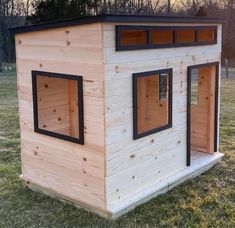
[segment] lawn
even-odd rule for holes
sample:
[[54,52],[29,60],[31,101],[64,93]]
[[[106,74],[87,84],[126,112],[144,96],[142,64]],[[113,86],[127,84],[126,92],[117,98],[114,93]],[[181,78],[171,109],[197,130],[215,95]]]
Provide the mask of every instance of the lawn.
[[29,190],[23,186],[19,179],[21,173],[20,162],[19,127],[18,119],[16,81],[15,73],[0,73],[0,227],[38,227],[64,227],[142,227],[235,227],[235,79],[222,79],[221,118],[220,152],[226,153],[224,159],[211,170],[196,178],[187,182],[165,194],[155,198],[148,203],[141,206],[116,221],[108,221],[81,209],[77,209],[72,206],[62,203],[38,193]]

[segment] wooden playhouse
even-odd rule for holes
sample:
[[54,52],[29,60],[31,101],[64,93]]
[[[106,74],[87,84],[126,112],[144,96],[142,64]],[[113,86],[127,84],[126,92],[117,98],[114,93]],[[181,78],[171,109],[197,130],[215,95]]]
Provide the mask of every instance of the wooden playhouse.
[[12,29],[15,34],[21,137],[22,178],[29,187],[78,205],[108,218],[115,218],[158,194],[165,192],[187,179],[193,177],[210,168],[223,157],[218,151],[219,100],[222,21],[218,19],[144,16],[124,16],[100,15]]

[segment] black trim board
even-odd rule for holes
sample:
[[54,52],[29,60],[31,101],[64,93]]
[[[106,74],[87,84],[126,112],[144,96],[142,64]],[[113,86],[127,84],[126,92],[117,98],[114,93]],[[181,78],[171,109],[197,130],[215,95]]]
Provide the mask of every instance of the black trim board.
[[[172,127],[172,106],[173,86],[173,76],[172,78],[173,73],[173,69],[171,68],[169,69],[165,69],[152,71],[137,73],[133,73],[132,78],[132,89],[133,95],[132,93],[133,105],[133,139],[135,140],[167,129]],[[151,76],[155,74],[158,75],[162,73],[168,73],[169,77],[168,79],[169,81],[168,110],[169,110],[168,115],[168,124],[164,126],[150,130],[146,132],[139,134],[138,131],[138,113],[137,109],[138,103],[137,97],[138,93],[137,88],[137,83],[138,78]]]
[[217,152],[218,148],[218,110],[219,86],[219,69],[220,63],[218,62],[210,62],[212,63],[201,64],[197,65],[189,66],[187,72],[187,148],[186,165],[189,166],[191,165],[191,73],[192,69],[197,69],[201,67],[214,66],[216,66],[216,73],[215,78],[216,76],[215,87],[215,107],[214,126],[214,152]]
[[55,21],[33,25],[18,27],[10,29],[13,34],[17,34],[21,33],[45,30],[58,28],[70,26],[76,26],[86,24],[102,22],[119,23],[199,23],[206,24],[204,23],[213,24],[221,24],[226,20],[218,18],[196,17],[173,17],[159,16],[137,15],[118,15],[104,14],[93,16],[88,16],[78,17],[70,19],[58,21]]
[[[80,144],[84,144],[84,115],[83,94],[83,85],[82,76],[69,75],[65,74],[55,73],[40,71],[34,71],[33,69],[32,74],[32,84],[33,104],[34,125],[34,131],[38,133],[50,136],[68,141],[73,142]],[[37,83],[37,76],[42,76],[54,78],[59,78],[63,79],[76,80],[77,82],[78,89],[77,94],[79,102],[78,118],[79,126],[79,138],[77,138],[65,135],[50,131],[44,130],[45,129],[40,129],[38,125],[38,114]]]

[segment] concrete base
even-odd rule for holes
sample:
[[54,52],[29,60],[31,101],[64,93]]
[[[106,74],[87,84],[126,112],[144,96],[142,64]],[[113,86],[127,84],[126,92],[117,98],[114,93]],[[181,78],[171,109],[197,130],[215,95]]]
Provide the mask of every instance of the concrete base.
[[60,201],[69,203],[74,205],[79,208],[83,208],[91,212],[98,214],[98,215],[108,219],[117,219],[117,218],[138,206],[161,194],[165,193],[174,187],[189,179],[193,178],[199,175],[209,169],[222,159],[223,154],[218,152],[212,154],[208,154],[197,152],[192,152],[192,159],[191,166],[186,168],[172,176],[162,181],[150,186],[143,191],[139,193],[134,195],[118,204],[113,207],[108,208],[104,211],[98,208],[94,208],[88,205],[85,205],[79,202],[75,202],[71,199],[56,192],[39,186],[35,184],[29,182],[25,180],[21,177],[29,188],[35,191],[41,192],[54,198],[58,198]]

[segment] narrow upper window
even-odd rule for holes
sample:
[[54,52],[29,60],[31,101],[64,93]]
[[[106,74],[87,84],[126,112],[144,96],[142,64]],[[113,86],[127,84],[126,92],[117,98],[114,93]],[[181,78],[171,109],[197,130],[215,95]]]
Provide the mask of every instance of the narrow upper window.
[[215,34],[216,34],[215,30],[213,29],[200,29],[196,32],[198,32],[198,38],[197,36],[198,42],[212,42],[216,40]]
[[122,32],[121,30],[121,35],[120,44],[123,46],[142,46],[147,45],[147,31],[145,30],[123,30]]
[[153,45],[158,45],[173,44],[173,30],[154,30],[152,31],[151,32],[151,39],[152,37],[151,41]]
[[217,43],[217,26],[139,26],[117,25],[116,28],[116,50],[118,51],[129,50],[148,49],[174,47],[194,46],[199,45],[211,45]]
[[186,30],[177,30],[176,33],[176,43],[191,43],[195,42],[196,34],[195,35],[195,30],[190,30],[186,29],[188,30],[184,29]]
[[165,70],[155,71],[139,73],[133,74],[133,103],[134,139],[136,139],[171,127],[172,125],[172,69],[167,69]]
[[33,91],[34,113],[34,126],[35,132],[51,136],[70,141],[82,144],[84,143],[83,116],[83,98],[82,77],[62,74],[52,73],[37,71],[32,71]]

